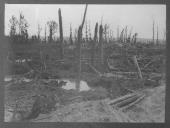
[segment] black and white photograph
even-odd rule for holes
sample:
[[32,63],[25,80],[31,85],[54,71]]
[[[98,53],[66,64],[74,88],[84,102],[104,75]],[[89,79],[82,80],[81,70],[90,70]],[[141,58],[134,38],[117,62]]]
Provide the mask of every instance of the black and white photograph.
[[165,123],[166,73],[166,5],[162,4],[6,4],[4,12],[4,32],[6,45],[4,67],[5,73],[3,81],[4,91],[4,122],[84,122],[143,123]]

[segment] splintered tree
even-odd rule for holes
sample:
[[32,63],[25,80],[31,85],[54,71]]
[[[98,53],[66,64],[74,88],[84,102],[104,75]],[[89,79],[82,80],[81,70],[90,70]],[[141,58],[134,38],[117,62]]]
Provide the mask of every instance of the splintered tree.
[[69,41],[70,39],[70,44],[73,45],[72,32],[72,27],[70,23],[70,36]]
[[44,32],[45,36],[44,34],[45,38],[44,41],[45,39],[45,44],[47,40],[46,37],[46,24],[45,26],[45,34]]
[[27,21],[22,13],[20,13],[19,26],[19,35],[21,36],[22,40],[27,40],[28,38],[28,28],[29,26]]
[[85,20],[87,9],[87,5],[88,7],[87,3],[85,9],[82,23],[79,27],[78,32],[78,36],[77,49],[77,53],[78,67],[78,75],[77,73],[78,77],[77,75],[78,78],[76,84],[76,88],[79,92],[80,85],[80,81],[81,69],[81,51],[82,37],[82,32]]
[[18,23],[18,21],[16,17],[12,15],[11,19],[9,20],[10,24],[9,27],[10,25],[10,37],[14,37],[17,33],[16,34],[16,30]]
[[86,44],[88,41],[88,37],[89,39],[88,34],[88,26],[86,25],[88,25],[86,21],[85,33],[86,37]]
[[92,37],[91,32],[90,20],[89,22],[89,29],[88,27],[89,38],[91,41]]
[[131,41],[132,29],[132,27],[127,38],[127,42],[130,43]]
[[40,40],[40,34],[42,30],[42,26],[41,28],[40,24],[38,24],[38,30],[37,33],[39,42]]
[[104,59],[103,46],[103,27],[104,26],[100,25],[99,30],[99,40],[100,54],[101,64],[104,64]]
[[128,29],[126,25],[124,33],[124,41],[126,44],[127,40],[127,33]]
[[94,60],[95,50],[95,44],[97,43],[97,39],[98,29],[98,23],[96,23],[94,33],[94,41],[92,42],[91,53],[91,64],[93,65],[94,64]]
[[63,43],[63,32],[62,21],[61,10],[60,7],[58,11],[59,19],[59,23],[60,37],[60,59],[63,59],[63,45],[62,47]]
[[124,28],[121,32],[120,37],[120,42],[123,43],[124,33]]
[[94,41],[97,42],[97,40],[98,36],[97,38],[98,32],[98,24],[97,22],[95,26],[94,37]]
[[109,26],[110,25],[106,24],[105,23],[103,33],[105,38],[105,42],[107,42],[107,38]]
[[155,32],[154,27],[155,26],[154,23],[155,24],[153,20],[153,28],[152,27],[153,35],[153,44],[154,42],[154,30]]
[[156,41],[158,46],[159,42],[158,35],[159,37],[158,29],[158,25],[157,28],[157,41]]
[[58,26],[56,22],[52,20],[53,21],[48,21],[47,24],[49,28],[49,42],[52,42],[53,40],[53,35],[57,32],[57,28]]
[[120,41],[119,36],[119,25],[117,28],[117,41]]

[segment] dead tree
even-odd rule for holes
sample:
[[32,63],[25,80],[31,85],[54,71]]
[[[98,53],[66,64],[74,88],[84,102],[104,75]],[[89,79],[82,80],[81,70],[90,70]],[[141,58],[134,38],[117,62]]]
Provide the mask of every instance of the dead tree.
[[77,73],[78,77],[76,84],[76,88],[79,92],[80,85],[80,81],[81,69],[81,51],[82,37],[82,32],[85,20],[87,10],[87,6],[89,5],[86,4],[85,10],[82,23],[79,27],[78,32],[78,36],[77,49],[77,53],[78,67],[78,75]]
[[139,34],[135,33],[134,36],[134,41],[135,45],[137,41],[137,35]]
[[156,40],[158,46],[159,41],[158,36],[159,36],[158,29],[158,25],[157,28],[157,42]]
[[123,40],[125,41],[122,42],[126,43],[127,41],[127,33],[128,29],[127,31],[127,25],[124,30],[126,30],[124,32],[124,36]]
[[132,29],[132,27],[127,38],[127,42],[130,43],[131,41]]
[[153,29],[152,27],[153,33],[153,44],[154,42],[154,20],[153,23]]
[[123,43],[124,42],[123,37],[124,39],[124,28],[121,32],[120,37],[120,42]]
[[38,24],[38,32],[37,30],[38,41],[40,41],[40,34],[42,30],[42,26],[41,28],[40,24]]
[[88,26],[86,25],[88,25],[86,21],[85,33],[86,35],[86,44],[88,41]]
[[94,64],[94,60],[95,50],[95,44],[97,43],[97,39],[98,29],[98,24],[97,22],[95,26],[94,37],[94,41],[92,42],[91,53],[91,64],[93,65]]
[[53,21],[48,21],[47,24],[49,28],[49,38],[48,36],[49,42],[51,42],[53,41],[53,36],[57,31],[58,24],[54,21],[52,20]]
[[45,34],[44,32],[45,36],[45,44],[47,40],[46,37],[46,24],[45,27]]
[[70,44],[73,45],[72,32],[72,28],[70,23],[70,36],[69,41],[70,39]]
[[103,46],[103,27],[104,26],[100,25],[99,30],[99,40],[100,54],[101,64],[104,64],[104,59]]
[[119,25],[117,28],[117,41],[120,41],[119,36]]
[[97,40],[98,36],[97,38],[98,32],[98,24],[97,22],[95,26],[94,37],[94,41],[97,42]]
[[90,41],[92,39],[91,34],[91,30],[90,21],[89,24],[89,30],[88,28],[89,37]]
[[63,34],[62,21],[61,10],[60,7],[58,11],[59,19],[59,23],[60,37],[60,59],[63,59],[63,45],[62,47],[63,43]]

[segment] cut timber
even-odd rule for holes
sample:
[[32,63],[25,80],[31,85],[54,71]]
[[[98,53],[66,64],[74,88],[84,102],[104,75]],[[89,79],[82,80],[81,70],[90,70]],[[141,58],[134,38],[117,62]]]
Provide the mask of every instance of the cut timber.
[[134,122],[134,120],[132,120],[125,114],[121,111],[119,110],[117,110],[111,107],[107,102],[108,101],[103,101],[104,103],[103,104],[105,109],[109,110],[109,111],[112,115],[112,116],[116,118],[117,122]]
[[118,110],[113,109],[109,104],[105,103],[103,104],[105,105],[104,108],[108,110],[109,110],[109,111],[112,115],[112,116],[116,118],[117,122],[128,122],[130,121],[125,121],[120,115],[117,111]]
[[142,79],[143,79],[141,71],[139,66],[137,60],[136,56],[133,56],[133,59],[138,71],[139,78]]
[[111,104],[116,104],[117,103],[125,100],[129,98],[133,97],[137,95],[136,93],[130,93],[132,94],[128,94],[124,96],[120,97],[108,102],[108,104],[113,105]]
[[131,103],[126,106],[122,107],[121,110],[124,110],[129,108],[130,107],[131,107],[141,101],[145,96],[146,95],[143,95],[141,96],[135,101]]
[[121,108],[125,106],[127,106],[132,103],[134,102],[139,98],[141,97],[139,95],[135,95],[135,96],[129,98],[120,102],[114,105],[118,108]]

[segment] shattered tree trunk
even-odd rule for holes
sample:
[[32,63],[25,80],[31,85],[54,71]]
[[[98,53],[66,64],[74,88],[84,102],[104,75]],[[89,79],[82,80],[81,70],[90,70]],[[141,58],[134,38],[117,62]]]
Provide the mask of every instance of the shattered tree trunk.
[[159,35],[158,30],[158,25],[157,28],[157,41],[156,42],[158,46],[159,42],[158,35]]
[[60,59],[63,59],[63,45],[62,47],[63,43],[63,33],[62,22],[61,9],[59,8],[58,12],[59,18],[59,22],[60,36]]
[[82,23],[79,27],[78,31],[78,35],[77,50],[77,60],[78,64],[77,62],[78,66],[77,64],[78,69],[77,76],[76,86],[76,90],[79,91],[80,87],[80,80],[81,76],[80,78],[81,72],[81,51],[82,37],[82,32],[85,20],[87,10],[87,6],[89,5],[86,4],[84,15]]
[[47,40],[46,37],[46,24],[45,26],[45,44]]
[[154,20],[153,23],[153,29],[152,27],[153,31],[153,44],[154,42]]
[[100,25],[99,32],[99,42],[100,50],[100,54],[101,64],[104,64],[104,59],[103,46],[103,29],[102,25]]
[[91,55],[91,64],[93,65],[94,64],[94,60],[95,50],[95,44],[97,43],[97,39],[98,29],[98,24],[97,22],[95,26],[94,37],[94,41],[92,42]]
[[119,25],[117,28],[117,41],[119,42],[120,41],[119,36]]
[[142,79],[143,79],[141,71],[139,66],[137,60],[136,56],[133,56],[133,59],[138,71],[139,78]]

